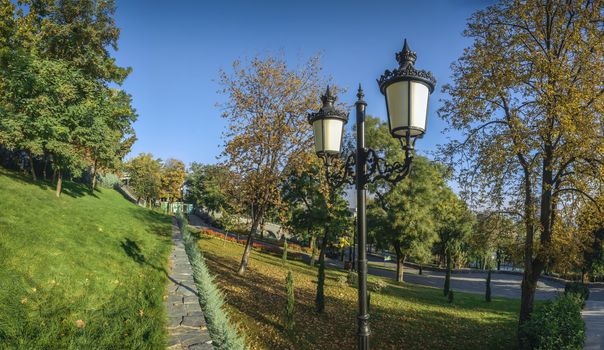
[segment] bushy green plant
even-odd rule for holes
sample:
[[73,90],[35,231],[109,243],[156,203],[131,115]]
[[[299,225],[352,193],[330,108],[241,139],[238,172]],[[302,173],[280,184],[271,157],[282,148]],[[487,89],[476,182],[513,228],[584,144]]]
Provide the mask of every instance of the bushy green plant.
[[585,337],[585,325],[581,317],[581,311],[582,299],[574,293],[570,293],[561,296],[553,301],[549,301],[537,307],[532,314],[530,319],[521,327],[520,332],[526,343],[529,344],[531,349],[538,350],[579,350],[583,348]]
[[387,287],[387,284],[381,279],[377,279],[376,281],[370,284],[370,290],[374,292],[380,292]]
[[347,276],[347,283],[351,286],[356,287],[358,284],[358,276],[356,272],[352,271],[348,271]]
[[585,305],[585,301],[589,298],[590,292],[589,288],[588,287],[585,283],[579,282],[568,282],[565,286],[565,294],[573,294],[581,298],[582,302],[582,309]]
[[120,179],[119,178],[116,174],[111,173],[101,174],[99,173],[95,176],[97,176],[97,182],[99,186],[106,188],[112,188],[116,185],[120,183]]
[[293,280],[293,276],[291,270],[287,273],[286,284],[287,297],[286,312],[286,317],[285,328],[288,333],[292,334],[294,328],[295,322],[294,318],[295,310],[295,300]]
[[282,259],[283,265],[286,265],[287,263],[287,259],[288,247],[287,240],[284,240],[283,248],[283,252]]
[[214,282],[214,280],[200,252],[197,248],[196,243],[188,229],[186,219],[182,214],[177,218],[177,222],[182,234],[186,252],[192,267],[194,280],[198,291],[199,304],[202,308],[215,349],[224,350],[240,350],[246,349],[245,341],[231,324],[223,307],[224,303],[224,299],[222,294]]

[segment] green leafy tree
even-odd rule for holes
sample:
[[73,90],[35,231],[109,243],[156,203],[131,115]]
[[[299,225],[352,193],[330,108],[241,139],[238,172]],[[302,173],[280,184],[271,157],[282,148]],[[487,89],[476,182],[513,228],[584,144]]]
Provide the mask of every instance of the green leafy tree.
[[521,324],[529,319],[533,308],[537,282],[552,256],[552,243],[557,234],[554,226],[562,205],[574,196],[588,198],[601,182],[604,164],[603,124],[604,108],[602,82],[604,78],[604,46],[602,42],[602,1],[545,1],[539,0],[521,1],[503,0],[474,14],[469,20],[465,34],[473,43],[452,66],[454,82],[443,89],[449,96],[439,114],[454,128],[464,135],[447,145],[443,151],[459,169],[460,182],[476,202],[516,213],[525,225],[524,272],[519,320]]
[[130,176],[129,184],[138,197],[139,202],[142,198],[148,206],[152,206],[152,202],[160,196],[161,186],[161,160],[153,158],[152,154],[141,153],[136,157],[126,163],[126,169]]
[[[416,156],[409,177],[394,185],[380,181],[370,186],[370,190],[376,199],[370,202],[368,213],[368,226],[370,232],[380,245],[386,248],[395,248],[397,266],[396,281],[402,282],[404,274],[404,263],[410,257],[418,257],[428,255],[433,243],[436,239],[433,208],[438,193],[445,184],[443,176],[444,170],[424,157]],[[385,159],[391,163],[404,161],[404,152],[396,141],[391,137],[387,123],[380,122],[377,118],[370,118],[366,120],[366,129],[369,146],[382,152]]]
[[460,261],[465,251],[469,237],[472,233],[475,218],[466,205],[451,189],[444,187],[438,195],[438,201],[435,209],[436,223],[437,221],[438,245],[441,256],[444,258],[446,266],[446,273],[444,285],[444,294],[447,295],[450,290],[450,284],[451,272],[454,260]]
[[295,296],[293,275],[290,269],[287,275],[286,281],[287,303],[286,308],[285,327],[286,331],[291,335],[293,331],[295,324]]

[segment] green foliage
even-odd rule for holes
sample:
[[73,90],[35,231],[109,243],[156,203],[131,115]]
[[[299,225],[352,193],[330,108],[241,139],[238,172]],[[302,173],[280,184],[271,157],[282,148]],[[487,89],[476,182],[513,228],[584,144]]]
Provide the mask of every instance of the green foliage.
[[346,279],[349,286],[353,287],[357,287],[358,285],[358,275],[355,271],[349,270],[347,273]]
[[227,168],[221,165],[206,165],[194,162],[190,166],[189,173],[186,180],[187,192],[187,199],[193,202],[197,206],[213,212],[218,212],[222,214],[226,211],[231,211],[228,204],[226,193],[223,186],[225,177],[229,176]]
[[116,191],[102,188],[91,195],[87,186],[66,181],[63,199],[56,198],[48,182],[32,182],[18,174],[0,168],[0,266],[0,349],[127,349],[164,348],[166,341],[166,317],[163,295],[167,280],[164,272],[171,247],[169,217],[136,206],[126,200]]
[[491,302],[491,270],[489,270],[488,273],[486,281],[485,302]]
[[454,294],[453,290],[449,290],[447,294],[447,300],[449,303],[453,303],[454,299]]
[[126,165],[126,169],[130,176],[129,185],[139,197],[139,199],[143,199],[148,202],[159,197],[161,189],[161,161],[158,159],[154,159],[152,154],[146,154],[142,153],[130,160]]
[[337,278],[337,283],[338,285],[343,287],[348,285],[348,280],[347,276],[342,275],[338,275]]
[[378,279],[373,282],[369,284],[369,290],[379,293],[383,291],[387,286],[387,285],[385,281],[381,279]]
[[209,331],[215,348],[221,350],[237,350],[246,349],[245,341],[231,324],[229,319],[224,309],[224,299],[222,294],[214,282],[214,279],[208,269],[203,257],[197,247],[196,242],[189,231],[186,218],[181,213],[177,220],[180,229],[182,233],[186,251],[193,270],[193,276],[197,287],[200,306],[202,307],[208,326]]
[[[96,180],[97,169],[116,170],[135,139],[132,124],[136,119],[130,96],[121,90],[109,86],[123,82],[131,70],[117,66],[115,59],[111,55],[117,48],[119,33],[113,17],[116,4],[111,0],[89,1],[42,1],[26,0],[18,2],[18,7],[11,3],[2,2],[0,47],[0,144],[12,151],[25,151],[29,156],[31,165],[43,156],[57,174],[57,197],[60,193],[63,174],[70,174],[77,177],[87,168],[92,168],[92,181]],[[36,179],[34,167],[31,166],[32,177]]]
[[565,286],[565,289],[564,294],[567,295],[574,295],[578,297],[582,300],[582,307],[584,307],[586,302],[589,297],[590,293],[589,287],[584,283],[580,282],[567,282]]
[[[408,258],[415,258],[419,260],[427,260],[433,243],[437,238],[436,233],[437,222],[434,214],[436,202],[439,193],[446,184],[444,179],[445,171],[440,165],[420,156],[414,156],[413,165],[408,178],[393,186],[385,181],[379,181],[368,188],[375,195],[375,199],[369,203],[367,216],[369,233],[377,242],[379,246],[386,249],[393,248],[396,253],[398,265]],[[376,118],[368,117],[366,121],[367,139],[371,148],[381,150],[383,156],[389,163],[404,162],[405,155],[398,142],[391,137],[387,123],[381,122]]]
[[583,348],[585,336],[585,324],[581,317],[582,299],[573,293],[563,295],[552,301],[547,301],[545,304],[538,306],[532,314],[530,319],[521,326],[520,331],[520,335],[533,350],[580,350]]
[[286,284],[287,301],[286,310],[286,317],[285,328],[288,333],[292,334],[295,324],[295,304],[294,285],[293,276],[291,270],[287,273]]
[[112,173],[107,173],[103,174],[99,173],[100,174],[97,174],[98,183],[101,187],[108,188],[112,188],[116,185],[120,183],[120,179],[119,178],[116,174]]

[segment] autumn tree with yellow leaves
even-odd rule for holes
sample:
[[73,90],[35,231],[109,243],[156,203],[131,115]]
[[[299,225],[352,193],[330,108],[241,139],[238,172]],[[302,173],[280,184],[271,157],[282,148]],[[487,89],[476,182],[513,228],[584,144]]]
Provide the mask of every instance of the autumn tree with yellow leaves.
[[254,57],[247,64],[236,60],[232,66],[232,71],[220,71],[221,92],[226,96],[226,102],[222,103],[223,115],[229,125],[223,136],[225,144],[222,156],[226,165],[238,177],[233,177],[229,192],[239,198],[248,207],[253,208],[250,233],[247,240],[238,273],[243,274],[246,269],[253,241],[253,235],[269,210],[280,203],[280,186],[288,168],[294,168],[305,158],[301,155],[311,147],[311,130],[306,118],[308,112],[318,107],[317,97],[324,82],[320,75],[321,68],[317,57],[313,57],[300,67],[294,68],[288,67],[283,57],[276,56]]
[[443,88],[448,95],[439,114],[454,129],[462,133],[462,137],[443,146],[443,153],[457,169],[466,194],[476,204],[494,206],[523,220],[526,235],[524,246],[524,270],[519,324],[523,324],[532,314],[537,281],[552,257],[551,245],[559,234],[554,225],[562,207],[576,200],[590,201],[604,176],[604,2],[599,0],[554,1],[538,0],[518,1],[506,0],[475,13],[470,19],[464,34],[474,42],[452,66],[453,82]]

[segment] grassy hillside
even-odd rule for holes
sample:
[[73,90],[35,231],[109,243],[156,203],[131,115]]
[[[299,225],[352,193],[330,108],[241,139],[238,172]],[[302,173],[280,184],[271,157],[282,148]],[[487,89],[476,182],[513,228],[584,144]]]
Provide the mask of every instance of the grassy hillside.
[[162,302],[163,291],[167,280],[165,267],[170,248],[170,217],[132,205],[114,190],[104,189],[90,193],[85,186],[67,182],[62,198],[56,198],[49,183],[33,183],[18,174],[0,168],[0,349],[159,349],[165,345],[165,313]]
[[[245,276],[239,276],[236,271],[244,246],[207,235],[201,235],[198,243],[210,269],[224,293],[229,314],[238,325],[253,349],[353,349],[356,345],[356,327],[357,289],[347,285],[344,272],[328,269],[326,276],[326,287],[325,291],[326,309],[324,315],[317,315],[314,309],[317,269],[300,262],[289,262],[287,267],[282,265],[281,258],[255,251],[251,254],[249,269]],[[386,286],[381,292],[371,292],[371,347],[377,349],[512,349],[516,347],[516,326],[519,301],[495,297],[491,303],[486,303],[483,296],[455,292],[454,304],[449,304],[441,289],[396,283],[385,279]],[[288,268],[293,271],[296,301],[295,328],[293,337],[287,336],[282,326],[286,307],[285,280]],[[370,275],[370,283],[374,283],[380,278]]]

